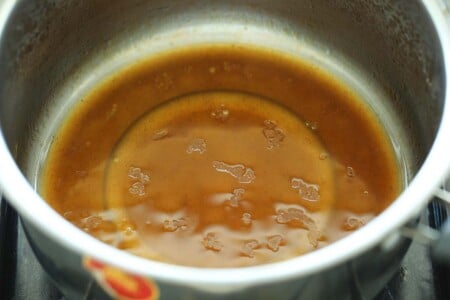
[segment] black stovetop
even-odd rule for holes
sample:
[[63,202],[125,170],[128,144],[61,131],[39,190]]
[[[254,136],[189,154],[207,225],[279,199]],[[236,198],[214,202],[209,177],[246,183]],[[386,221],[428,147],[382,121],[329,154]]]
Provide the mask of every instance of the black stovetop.
[[[6,202],[1,200],[0,232],[0,299],[11,300],[47,299],[52,300],[63,300],[64,298],[51,281],[37,261],[27,241],[16,213]],[[432,263],[427,246],[413,242],[398,271],[393,278],[383,289],[375,300],[420,300],[425,299],[433,300],[450,299],[450,268]],[[447,217],[447,211],[438,201],[434,201],[429,204],[428,210],[423,213],[422,221],[428,223],[431,227],[439,228]]]

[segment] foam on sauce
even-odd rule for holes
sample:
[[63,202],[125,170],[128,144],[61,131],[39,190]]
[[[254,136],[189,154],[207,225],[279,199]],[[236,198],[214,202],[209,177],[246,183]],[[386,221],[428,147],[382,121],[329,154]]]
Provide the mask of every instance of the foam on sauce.
[[282,54],[260,49],[221,45],[179,50],[149,59],[113,76],[85,97],[69,116],[56,136],[41,177],[40,192],[55,209],[75,225],[105,242],[144,257],[176,264],[204,267],[231,267],[252,265],[288,259],[324,246],[363,226],[392,202],[401,189],[401,174],[389,140],[375,116],[354,93],[335,79],[314,67]]

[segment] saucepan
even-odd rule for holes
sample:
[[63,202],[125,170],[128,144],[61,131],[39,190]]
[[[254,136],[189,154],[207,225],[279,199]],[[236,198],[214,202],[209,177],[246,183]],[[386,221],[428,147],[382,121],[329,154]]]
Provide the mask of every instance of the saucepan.
[[[410,233],[425,235],[438,241],[436,251],[439,257],[450,256],[450,248],[446,249],[446,236],[423,230],[417,224],[417,218],[435,194],[448,199],[448,193],[439,189],[450,168],[450,31],[446,20],[448,13],[444,0],[282,0],[278,1],[262,0],[67,0],[63,1],[45,0],[2,0],[0,5],[0,187],[4,196],[18,212],[33,250],[47,272],[68,299],[256,299],[346,299],[374,297],[398,267],[410,243]],[[361,229],[338,241],[305,255],[280,262],[253,267],[217,269],[206,269],[178,266],[143,259],[104,244],[78,229],[54,211],[36,192],[36,180],[57,122],[72,106],[77,95],[108,74],[134,60],[153,53],[188,45],[215,42],[257,45],[289,52],[317,62],[348,79],[350,83],[369,96],[372,106],[393,136],[395,151],[402,157],[408,184],[392,205]],[[124,283],[129,283],[135,294],[119,291],[107,275],[112,273]]]

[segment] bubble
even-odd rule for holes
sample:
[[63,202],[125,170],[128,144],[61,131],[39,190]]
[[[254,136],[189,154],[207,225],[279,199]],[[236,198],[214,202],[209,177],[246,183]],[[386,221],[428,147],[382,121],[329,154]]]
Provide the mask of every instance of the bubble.
[[347,176],[353,178],[351,177],[355,177],[355,173],[353,168],[349,166],[346,168],[346,172]]
[[245,190],[243,188],[233,189],[233,194],[231,198],[230,199],[230,205],[233,207],[237,207],[239,206],[239,202],[242,198],[242,197],[245,192]]
[[123,220],[117,224],[117,228],[124,234],[127,235],[131,235],[135,233],[136,229],[136,225],[133,223],[127,220]]
[[260,247],[259,243],[257,240],[253,239],[244,242],[241,248],[241,253],[245,256],[252,258],[254,257],[255,252],[254,250]]
[[205,237],[204,235],[203,241],[203,245],[206,249],[215,251],[220,252],[223,247],[223,245],[219,242],[217,237],[215,233],[207,233]]
[[215,67],[210,67],[209,69],[209,73],[214,74],[215,74],[217,70],[216,69]]
[[227,173],[234,177],[235,178],[241,183],[248,184],[252,182],[256,177],[254,172],[251,168],[245,167],[245,166],[241,164],[233,165],[229,165],[223,162],[217,161],[213,161],[213,166],[216,170],[217,171]]
[[143,196],[146,194],[145,191],[145,187],[143,183],[139,181],[134,183],[133,183],[129,189],[128,190],[132,195]]
[[317,122],[307,121],[306,120],[305,125],[306,127],[314,131],[315,129],[316,131],[318,127],[318,123]]
[[163,224],[164,231],[173,232],[179,229],[181,230],[185,230],[187,227],[187,222],[185,219],[181,218],[180,219],[170,220],[165,220]]
[[291,187],[294,189],[298,189],[299,195],[302,199],[309,201],[313,201],[312,202],[320,200],[319,185],[308,183],[303,180],[299,178],[292,178],[291,181]]
[[278,127],[276,122],[271,120],[265,120],[264,123],[263,133],[268,142],[267,148],[270,150],[280,146],[285,137],[285,135],[282,129]]
[[243,223],[243,224],[248,226],[252,224],[252,215],[249,213],[243,213],[241,220]]
[[219,121],[224,122],[228,120],[230,116],[230,111],[227,109],[226,109],[224,105],[221,105],[220,108],[217,109],[212,112],[211,113],[211,117]]
[[362,219],[355,216],[350,216],[346,218],[342,226],[342,229],[346,231],[353,231],[365,225],[365,221]]
[[206,151],[206,141],[203,139],[199,139],[193,139],[189,145],[186,151],[189,154],[191,154],[195,152],[202,154]]
[[142,172],[141,168],[135,167],[130,167],[128,171],[128,177],[132,179],[136,179],[143,184],[148,182],[150,181],[150,177],[146,173]]
[[132,228],[134,227],[128,227],[124,230],[124,234],[127,235],[131,235],[135,233],[135,229]]
[[276,252],[280,249],[279,248],[284,241],[284,239],[282,235],[272,235],[274,236],[269,236],[267,239],[267,247],[274,252]]
[[162,129],[154,133],[154,134],[152,138],[154,140],[160,140],[168,136],[169,132],[168,129]]
[[325,153],[321,153],[319,156],[320,161],[321,160],[325,160],[329,158],[329,154],[324,152]]

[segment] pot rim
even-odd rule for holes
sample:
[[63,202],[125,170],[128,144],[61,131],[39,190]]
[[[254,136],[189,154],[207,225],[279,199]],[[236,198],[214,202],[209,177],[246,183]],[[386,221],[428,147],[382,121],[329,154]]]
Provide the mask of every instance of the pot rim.
[[[444,179],[450,168],[450,96],[449,92],[450,82],[450,33],[449,26],[438,1],[423,0],[422,2],[432,21],[440,41],[445,66],[446,82],[446,91],[444,107],[441,123],[434,143],[423,165],[408,187],[402,193],[389,207],[367,225],[346,237],[316,251],[284,261],[249,267],[213,269],[181,266],[158,262],[138,257],[103,243],[77,228],[67,221],[49,206],[36,192],[21,172],[9,151],[2,133],[0,131],[0,189],[25,221],[62,245],[82,256],[89,256],[126,271],[149,278],[181,284],[187,284],[202,287],[206,285],[220,287],[231,286],[235,287],[266,283],[312,274],[346,261],[356,256],[380,243],[392,234],[397,234],[399,228],[418,215],[429,200],[440,183],[440,179]],[[2,34],[17,0],[5,0],[0,5],[0,39]]]

